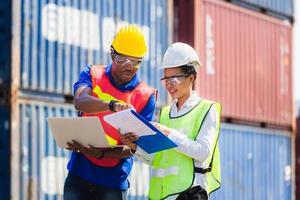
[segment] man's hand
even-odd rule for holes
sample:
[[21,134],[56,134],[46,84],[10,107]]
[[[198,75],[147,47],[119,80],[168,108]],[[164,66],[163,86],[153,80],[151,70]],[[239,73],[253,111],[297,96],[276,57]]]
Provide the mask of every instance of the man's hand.
[[84,146],[77,142],[78,141],[73,140],[72,142],[66,143],[68,144],[68,148],[67,149],[74,151],[78,153],[82,153],[96,158],[102,158],[104,156],[104,152],[108,150],[104,148],[97,148],[90,145],[87,147]]
[[134,107],[132,105],[128,104],[124,104],[117,102],[114,104],[114,111],[117,112],[129,109],[132,109]]
[[134,133],[126,133],[124,134],[120,134],[121,138],[121,142],[126,145],[130,147],[133,151],[136,151],[137,145],[133,143],[134,141],[138,140],[138,135],[137,135]]
[[90,145],[87,147],[84,146],[77,142],[78,141],[73,140],[72,142],[66,143],[68,144],[68,148],[66,149],[74,151],[78,153],[82,153],[87,155],[92,156],[98,159],[102,159],[103,157],[120,158],[126,158],[131,156],[132,154],[130,147],[125,146],[121,147],[107,148],[97,148]]

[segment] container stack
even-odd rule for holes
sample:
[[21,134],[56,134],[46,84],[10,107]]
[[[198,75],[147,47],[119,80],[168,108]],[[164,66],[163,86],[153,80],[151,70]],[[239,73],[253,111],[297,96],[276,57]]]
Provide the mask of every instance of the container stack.
[[221,102],[223,107],[220,140],[221,163],[223,187],[213,195],[211,199],[292,199],[293,183],[292,175],[294,172],[292,151],[293,137],[292,131],[293,111],[292,86],[292,26],[291,22],[293,17],[292,0],[282,1],[271,0],[265,1],[238,1],[228,2],[217,0],[194,0],[187,3],[183,0],[174,0],[175,32],[174,40],[190,43],[198,52],[203,65],[198,74],[197,90],[201,97]]
[[10,28],[11,24],[11,1],[1,1],[0,4],[0,66],[0,158],[1,156],[0,165],[0,197],[4,199],[9,199],[10,169],[10,107],[10,94],[10,60],[9,56],[11,48],[11,40],[10,42],[11,32]]
[[[171,39],[168,20],[168,1],[160,0],[125,1],[97,0],[67,1],[38,1],[34,0],[20,1],[1,0],[0,5],[0,66],[0,85],[1,89],[0,122],[0,129],[1,133],[0,146],[1,163],[0,168],[0,191],[1,199],[62,199],[64,179],[67,173],[66,167],[70,151],[58,148],[49,129],[46,119],[53,116],[77,116],[72,103],[72,85],[78,78],[80,71],[89,64],[110,64],[110,43],[117,29],[127,23],[134,23],[140,25],[146,35],[149,51],[139,72],[139,77],[159,91],[158,105],[167,104],[167,94],[160,83],[161,71],[156,70],[161,60],[162,54],[166,49]],[[134,173],[130,176],[132,188],[129,194],[129,199],[143,199],[147,193],[146,189],[149,176],[149,167],[136,161]]]
[[[78,78],[80,72],[87,64],[110,64],[110,43],[117,29],[123,24],[132,23],[140,25],[145,33],[149,49],[142,67],[138,72],[141,79],[159,90],[157,106],[168,104],[168,96],[160,81],[163,72],[156,69],[161,63],[163,54],[171,42],[176,41],[186,42],[194,46],[200,56],[203,65],[198,74],[196,88],[201,97],[221,102],[223,106],[220,145],[222,177],[223,187],[212,195],[212,199],[250,200],[255,199],[292,199],[294,165],[292,144],[294,143],[292,132],[293,111],[291,66],[293,7],[293,0],[233,0],[229,2],[218,0],[145,0],[137,1],[131,0],[121,1],[115,0],[43,1],[32,0],[22,1],[1,0],[0,5],[0,154],[0,199],[62,199],[63,188],[69,152],[58,147],[55,142],[49,129],[46,119],[51,116],[77,116],[72,103],[72,85]],[[133,171],[130,176],[131,186],[129,193],[129,200],[145,199],[149,183],[149,167],[135,160]]]

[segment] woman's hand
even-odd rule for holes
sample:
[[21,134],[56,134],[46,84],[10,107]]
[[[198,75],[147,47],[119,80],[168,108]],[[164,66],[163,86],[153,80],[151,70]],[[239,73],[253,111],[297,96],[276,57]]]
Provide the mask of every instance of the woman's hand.
[[168,136],[172,130],[172,129],[167,127],[167,126],[160,124],[156,122],[151,122],[152,126],[153,125],[163,133],[164,135]]
[[66,143],[68,144],[68,148],[67,149],[74,151],[78,153],[82,153],[99,159],[103,158],[104,154],[104,152],[107,150],[103,148],[97,148],[90,145],[87,147],[84,146],[77,142],[78,141],[73,140],[72,142]]
[[134,133],[129,132],[131,133],[120,134],[121,138],[121,142],[126,145],[130,147],[133,151],[136,151],[136,147],[137,145],[133,143],[134,141],[138,140],[138,135],[137,135]]

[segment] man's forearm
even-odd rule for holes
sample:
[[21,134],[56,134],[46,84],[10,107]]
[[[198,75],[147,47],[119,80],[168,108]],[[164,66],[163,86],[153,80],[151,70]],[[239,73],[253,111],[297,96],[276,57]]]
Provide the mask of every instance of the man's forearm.
[[105,152],[104,157],[122,158],[126,158],[132,156],[132,153],[130,148],[125,146],[122,148],[115,148]]
[[102,101],[97,98],[93,96],[88,95],[84,95],[84,96],[75,97],[74,101],[75,107],[78,110],[85,113],[90,113],[90,114],[99,112],[106,111],[109,109],[109,103],[104,101]]

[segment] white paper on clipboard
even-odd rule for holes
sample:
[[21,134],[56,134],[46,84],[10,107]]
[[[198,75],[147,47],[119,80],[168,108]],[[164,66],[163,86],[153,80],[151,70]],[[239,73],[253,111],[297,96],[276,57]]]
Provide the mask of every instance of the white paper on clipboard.
[[112,126],[120,131],[122,134],[132,132],[136,133],[139,136],[154,135],[157,133],[153,130],[131,112],[131,109],[127,109],[129,110],[126,110],[114,113],[104,116],[104,120]]

